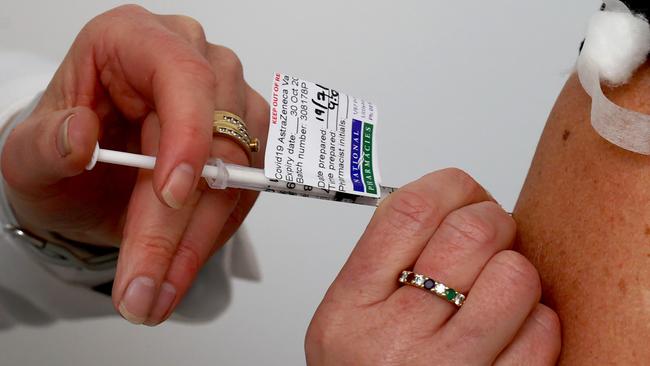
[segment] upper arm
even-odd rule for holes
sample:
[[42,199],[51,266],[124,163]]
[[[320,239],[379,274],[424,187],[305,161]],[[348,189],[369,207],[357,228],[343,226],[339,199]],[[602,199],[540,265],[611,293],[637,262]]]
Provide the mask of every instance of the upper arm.
[[[650,359],[650,233],[650,157],[628,152],[605,141],[590,127],[590,100],[574,75],[566,84],[549,118],[514,214],[519,226],[517,248],[539,268],[544,287],[544,300],[558,312],[563,324],[563,349],[561,360],[567,364],[637,364]],[[650,114],[650,66],[645,65],[630,84],[607,93],[615,103],[627,108]]]

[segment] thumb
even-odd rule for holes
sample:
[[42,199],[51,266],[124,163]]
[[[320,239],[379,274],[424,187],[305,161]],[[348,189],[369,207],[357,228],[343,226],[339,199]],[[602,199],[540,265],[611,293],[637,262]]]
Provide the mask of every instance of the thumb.
[[45,114],[33,115],[15,128],[7,139],[2,151],[1,163],[2,173],[7,183],[12,189],[25,194],[35,196],[46,194],[53,185],[63,179],[81,174],[84,170],[86,164],[90,161],[99,134],[99,121],[94,111],[85,107],[76,107],[69,109]]

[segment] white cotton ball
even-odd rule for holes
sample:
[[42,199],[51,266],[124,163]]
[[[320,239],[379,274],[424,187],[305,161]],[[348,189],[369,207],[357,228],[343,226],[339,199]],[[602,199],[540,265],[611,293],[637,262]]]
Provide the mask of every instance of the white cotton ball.
[[640,16],[636,16],[630,13],[603,11],[594,15],[590,21],[582,56],[587,58],[599,68],[601,79],[613,85],[619,85],[627,83],[638,67],[644,63],[650,51],[650,26],[647,20]]

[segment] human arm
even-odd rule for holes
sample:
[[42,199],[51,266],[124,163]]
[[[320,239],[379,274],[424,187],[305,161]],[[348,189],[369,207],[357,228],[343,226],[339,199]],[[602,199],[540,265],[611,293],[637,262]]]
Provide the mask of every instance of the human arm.
[[[590,126],[590,100],[574,74],[568,81],[551,113],[514,213],[519,229],[516,249],[525,255],[539,270],[543,286],[543,302],[555,309],[563,322],[563,346],[560,363],[570,365],[619,364],[641,364],[650,359],[647,341],[650,337],[650,288],[647,283],[650,273],[650,168],[650,157],[628,152],[613,145],[601,138]],[[646,64],[639,70],[629,84],[607,92],[609,98],[623,107],[650,114],[650,67]]]

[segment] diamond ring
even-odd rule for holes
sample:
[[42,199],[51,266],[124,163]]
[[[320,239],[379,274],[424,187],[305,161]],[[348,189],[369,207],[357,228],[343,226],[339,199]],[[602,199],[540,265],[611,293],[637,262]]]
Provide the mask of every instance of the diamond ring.
[[449,287],[442,283],[423,275],[404,270],[400,275],[398,279],[399,283],[419,288],[430,292],[438,296],[459,307],[463,305],[466,297],[465,295]]
[[246,153],[250,163],[252,163],[252,153],[259,151],[259,140],[250,136],[246,125],[240,117],[232,113],[225,111],[214,111],[213,118],[213,134],[224,136],[236,142],[243,148]]

